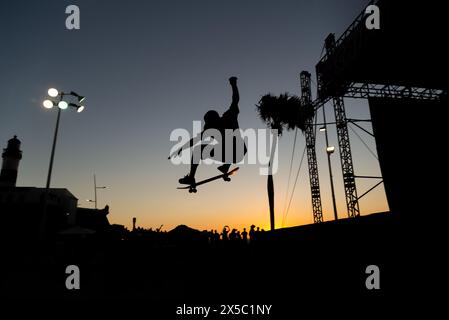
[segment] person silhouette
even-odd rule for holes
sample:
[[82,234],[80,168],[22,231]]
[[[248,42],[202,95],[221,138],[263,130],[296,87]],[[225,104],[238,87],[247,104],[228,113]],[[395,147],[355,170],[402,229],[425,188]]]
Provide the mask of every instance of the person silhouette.
[[220,238],[220,234],[216,231],[218,230],[214,230],[214,241],[215,243],[219,242]]
[[227,241],[228,239],[228,235],[230,228],[227,226],[226,225],[223,229],[222,234],[222,240]]
[[248,235],[248,231],[247,233],[246,228],[243,228],[243,230],[241,234],[242,235],[242,239],[244,243],[247,243],[248,239],[247,237]]
[[255,239],[255,225],[252,225],[251,224],[249,233],[250,241],[254,241]]
[[237,231],[236,229],[232,229],[232,230],[229,235],[229,240],[234,241],[237,239]]
[[[234,134],[232,138],[232,150],[227,150],[225,138],[227,129],[235,130],[239,130],[238,118],[239,110],[238,104],[240,99],[237,84],[237,77],[234,76],[228,79],[232,89],[232,101],[228,110],[224,112],[221,117],[216,110],[210,110],[205,113],[203,130],[199,136],[193,138],[182,146],[174,153],[169,158],[169,159],[174,155],[179,155],[184,149],[193,148],[190,172],[185,176],[179,180],[179,184],[195,184],[195,176],[200,160],[209,159],[216,160],[224,164],[216,168],[224,174],[228,172],[232,163],[237,163],[242,161],[247,151],[244,141],[240,133]],[[218,130],[221,135],[221,140],[216,137],[207,135],[203,136],[208,129],[213,129]],[[212,145],[213,141],[219,143],[211,150],[209,155],[204,155],[203,152],[206,147]],[[202,153],[200,159],[195,160],[195,156],[199,150]],[[221,147],[221,157],[213,152]],[[233,152],[232,157],[226,155],[227,152]],[[204,140],[211,137],[209,141]],[[196,145],[201,141],[201,145]],[[240,144],[240,149],[238,144]]]
[[242,238],[241,236],[241,232],[237,230],[236,235],[236,240],[239,242],[241,242]]

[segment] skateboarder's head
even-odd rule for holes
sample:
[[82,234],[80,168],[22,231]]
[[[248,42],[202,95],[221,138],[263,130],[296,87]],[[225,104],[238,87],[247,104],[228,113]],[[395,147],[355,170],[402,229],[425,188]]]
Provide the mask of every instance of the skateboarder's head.
[[213,110],[209,110],[209,111],[205,113],[204,118],[205,124],[204,128],[207,129],[214,128],[219,129],[220,127],[221,118],[220,117],[217,111]]

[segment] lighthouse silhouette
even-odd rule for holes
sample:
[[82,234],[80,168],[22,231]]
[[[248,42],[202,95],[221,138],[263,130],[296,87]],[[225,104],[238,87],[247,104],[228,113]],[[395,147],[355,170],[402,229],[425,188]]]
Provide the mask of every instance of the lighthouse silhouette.
[[15,187],[17,178],[18,170],[19,163],[22,157],[22,152],[20,149],[20,142],[15,135],[12,139],[8,140],[7,148],[3,150],[2,157],[2,165],[0,175],[0,186],[5,187]]

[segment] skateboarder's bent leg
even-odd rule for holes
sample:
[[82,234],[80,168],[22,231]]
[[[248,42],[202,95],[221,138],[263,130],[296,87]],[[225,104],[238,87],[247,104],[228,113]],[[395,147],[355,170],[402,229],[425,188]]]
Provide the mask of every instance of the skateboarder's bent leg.
[[[228,172],[230,167],[232,164],[236,164],[242,161],[247,153],[247,149],[246,145],[244,141],[241,137],[239,137],[233,141],[233,145],[232,150],[226,150],[226,147],[224,143],[222,153],[223,154],[222,161],[224,164],[218,167],[217,169],[224,174]],[[226,152],[231,152],[233,153],[227,156],[231,158],[226,158]],[[238,144],[240,144],[240,147],[237,147]]]
[[194,184],[195,182],[195,175],[199,164],[201,159],[202,160],[208,158],[214,159],[214,149],[211,150],[210,155],[206,154],[204,154],[204,148],[210,144],[201,144],[200,146],[196,146],[193,150],[193,152],[191,160],[191,164],[190,173],[184,177],[180,179],[179,178],[179,183],[184,184]]

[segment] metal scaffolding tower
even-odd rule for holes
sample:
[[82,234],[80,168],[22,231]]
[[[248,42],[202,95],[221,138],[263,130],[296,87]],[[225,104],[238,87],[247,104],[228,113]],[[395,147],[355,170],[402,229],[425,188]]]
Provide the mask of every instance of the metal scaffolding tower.
[[[432,31],[443,28],[443,22],[439,18],[429,25],[419,25],[405,29],[396,17],[403,15],[405,1],[394,1],[380,0],[375,2],[383,14],[383,28],[379,30],[368,30],[365,25],[366,13],[364,9],[340,37],[336,40],[334,34],[330,34],[325,40],[325,54],[316,65],[317,87],[317,98],[312,102],[315,112],[327,102],[333,102],[343,177],[348,216],[353,217],[360,215],[358,200],[376,187],[380,182],[358,197],[355,179],[365,176],[355,176],[354,171],[348,129],[350,120],[346,118],[344,102],[344,97],[365,99],[374,98],[385,98],[403,100],[407,99],[446,103],[448,99],[448,84],[444,66],[447,62],[447,54],[442,45],[435,46],[440,36]],[[422,6],[410,6],[407,11],[410,16],[417,17],[423,15]],[[433,52],[428,50],[429,47],[442,48]],[[425,37],[416,37],[416,34],[425,34]],[[434,7],[428,12],[435,12]]]
[[[309,176],[311,192],[314,223],[318,223],[323,222],[323,218],[321,198],[319,183],[319,179],[317,161],[315,147],[316,140],[313,122],[313,116],[306,121],[305,132],[306,146],[308,162]],[[302,104],[307,105],[312,103],[311,92],[311,74],[306,71],[302,71],[300,75],[301,95]]]
[[[355,217],[360,215],[356,184],[355,181],[353,164],[346,115],[343,97],[338,96],[332,98],[333,102],[337,132],[343,179],[346,202],[348,213],[348,217]],[[330,34],[325,41],[326,52],[331,54],[335,47],[335,38],[334,34]]]

